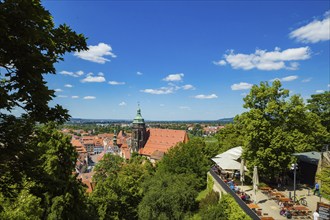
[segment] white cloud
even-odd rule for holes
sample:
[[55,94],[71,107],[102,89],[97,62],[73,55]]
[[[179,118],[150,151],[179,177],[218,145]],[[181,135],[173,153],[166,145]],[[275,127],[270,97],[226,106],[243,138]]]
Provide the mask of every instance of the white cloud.
[[95,77],[91,75],[88,75],[87,77],[81,80],[81,82],[85,83],[86,82],[102,82],[106,81],[104,77],[102,76],[95,76]]
[[71,96],[72,99],[78,99],[80,97],[78,96]]
[[184,76],[184,74],[183,73],[180,73],[176,74],[171,74],[164,78],[163,80],[166,81],[182,81],[182,79]]
[[290,76],[284,77],[280,80],[283,81],[292,81],[298,79],[298,76],[297,75],[294,75]]
[[94,96],[86,96],[82,99],[84,99],[88,100],[95,99],[97,98]]
[[328,87],[330,87],[330,84],[328,84]]
[[123,85],[126,83],[124,82],[111,81],[107,82],[111,85]]
[[246,96],[248,94],[244,92],[244,93],[239,94],[242,96]]
[[139,75],[143,75],[143,73],[138,71],[136,74]]
[[250,84],[245,82],[240,82],[239,84],[235,84],[231,85],[231,89],[234,90],[245,90],[250,89],[253,85],[254,84]]
[[195,87],[189,84],[182,86],[182,89],[185,90],[195,90]]
[[59,88],[54,90],[56,91],[54,92],[63,92],[63,90]]
[[65,84],[64,87],[70,88],[74,87],[70,84]]
[[324,90],[317,90],[314,92],[319,93],[324,93]]
[[187,106],[179,106],[179,109],[186,110],[191,110],[191,108]]
[[65,95],[59,95],[56,97],[61,98],[67,98],[67,96]]
[[164,104],[160,104],[160,107],[164,107],[166,105]]
[[126,102],[122,101],[124,102],[120,102],[119,105],[120,106],[126,106],[127,105]]
[[85,73],[82,71],[73,72],[67,71],[61,71],[60,74],[65,75],[73,76],[74,77],[78,77],[83,75]]
[[220,60],[218,61],[213,61],[213,64],[221,66],[225,66],[227,64],[225,60]]
[[[294,70],[298,69],[299,63],[295,62],[291,62],[289,61],[305,60],[310,58],[310,49],[307,45],[307,47],[294,48],[290,48],[280,52],[280,48],[276,47],[273,51],[268,52],[265,50],[256,49],[255,53],[251,54],[235,54],[233,50],[229,51],[229,53],[224,55],[225,61],[233,67],[231,68],[237,69],[250,70],[256,68],[256,69],[269,71],[274,70],[285,69]],[[214,63],[218,65],[219,62],[224,63],[220,61]],[[289,64],[286,63],[289,62]]]
[[100,72],[99,71],[98,76],[104,76],[104,73]]
[[283,82],[287,82],[295,80],[299,78],[297,75],[292,75],[290,76],[289,76],[281,78],[277,78],[270,80],[272,82],[276,80],[283,81]]
[[173,90],[175,90],[171,87],[162,87],[159,89],[149,89],[139,90],[142,92],[152,94],[158,95],[169,94],[173,93]]
[[298,70],[299,66],[299,63],[297,62],[291,62],[289,66],[286,67],[286,69],[291,70]]
[[219,97],[215,94],[207,95],[202,94],[194,96],[194,98],[199,99],[214,99]]
[[86,51],[75,52],[74,55],[82,59],[102,64],[111,60],[108,59],[104,57],[106,56],[110,56],[113,58],[117,57],[116,56],[112,51],[112,49],[110,45],[103,43],[99,43],[98,45],[94,46],[90,45]]
[[307,83],[305,82],[309,82],[313,79],[311,77],[309,78],[304,79],[300,82]]
[[299,28],[293,31],[289,34],[290,38],[295,38],[297,41],[305,43],[317,43],[317,42],[330,40],[330,11],[327,11],[324,16],[322,20],[315,20],[306,25]]

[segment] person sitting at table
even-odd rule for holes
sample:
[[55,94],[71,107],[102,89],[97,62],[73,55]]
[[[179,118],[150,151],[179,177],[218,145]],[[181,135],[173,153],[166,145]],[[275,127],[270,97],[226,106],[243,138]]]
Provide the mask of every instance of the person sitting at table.
[[242,193],[240,198],[244,201],[246,201],[246,193],[242,192],[244,193]]
[[234,186],[234,190],[235,192],[239,192],[240,190],[240,189],[237,185],[236,183]]

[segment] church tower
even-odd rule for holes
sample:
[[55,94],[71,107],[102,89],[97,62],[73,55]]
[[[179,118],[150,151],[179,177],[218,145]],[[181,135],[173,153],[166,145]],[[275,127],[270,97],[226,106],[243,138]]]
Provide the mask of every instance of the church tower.
[[133,121],[132,126],[132,149],[130,149],[134,152],[138,152],[140,148],[143,148],[146,142],[147,136],[146,129],[144,120],[141,114],[141,110],[139,105],[138,107],[137,112],[137,114]]

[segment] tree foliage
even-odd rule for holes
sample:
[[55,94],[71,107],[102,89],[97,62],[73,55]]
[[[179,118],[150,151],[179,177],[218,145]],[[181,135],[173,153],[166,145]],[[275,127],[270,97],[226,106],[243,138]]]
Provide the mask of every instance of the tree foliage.
[[250,220],[250,218],[239,206],[233,198],[229,195],[222,195],[222,198],[221,198],[219,203],[210,205],[206,207],[201,210],[200,215],[202,219],[216,219],[237,220]]
[[144,185],[144,190],[145,194],[138,208],[139,219],[182,219],[196,209],[196,205],[195,199],[197,195],[195,178],[191,175],[181,174],[161,173],[159,172],[152,178],[147,181]]
[[271,86],[266,82],[261,82],[259,86],[254,85],[249,93],[244,99],[245,102],[244,107],[250,110],[243,113],[235,119],[235,125],[241,129],[244,151],[243,155],[247,160],[249,169],[252,170],[257,165],[261,176],[274,177],[286,171],[293,159],[291,153],[315,150],[320,150],[324,144],[328,139],[328,134],[326,130],[322,125],[319,117],[315,114],[309,111],[300,96],[294,95],[289,98],[289,91],[282,88],[280,81],[274,81]]
[[[220,129],[216,135],[217,139],[218,139],[219,145],[218,153],[224,152],[234,147],[241,146],[243,145],[242,132],[241,128],[239,123],[235,123],[231,124],[227,124],[224,129]],[[236,120],[237,116],[234,120],[235,122]]]
[[[107,155],[99,164],[94,177],[96,177],[97,182],[96,187],[90,197],[92,203],[99,219],[137,219],[137,208],[143,197],[143,190],[142,185],[147,178],[152,174],[153,170],[152,166],[149,161],[140,157],[135,157],[128,162],[124,162],[119,156]],[[106,172],[103,168],[107,168]]]
[[317,176],[318,180],[320,180],[322,184],[321,185],[321,190],[322,194],[326,195],[325,197],[329,199],[330,197],[330,166],[325,166],[327,167],[323,167],[321,171]]
[[330,92],[328,91],[323,92],[325,93],[311,95],[311,99],[308,99],[308,104],[307,106],[310,111],[318,115],[321,119],[321,121],[322,125],[326,127],[328,132],[330,132]]
[[211,162],[205,154],[204,150],[205,148],[205,143],[202,139],[198,138],[193,138],[187,143],[181,143],[174,147],[169,150],[167,154],[163,157],[162,161],[158,165],[158,171],[162,172],[166,172],[174,174],[188,174],[188,175],[192,174],[196,176],[199,183],[200,190],[205,185],[206,181],[206,174],[209,169]]
[[[69,115],[61,106],[49,107],[48,103],[54,96],[54,91],[48,88],[44,79],[44,74],[55,74],[54,64],[62,60],[65,53],[87,49],[84,36],[73,31],[66,25],[55,27],[51,15],[41,4],[39,0],[1,0],[0,5],[0,129],[0,190],[1,198],[4,202],[0,207],[1,215],[13,214],[10,218],[32,219],[40,217],[41,212],[41,219],[72,219],[81,218],[85,211],[83,199],[84,189],[72,174],[74,165],[76,161],[76,154],[67,137],[57,131],[54,124],[36,127],[36,123],[46,123],[51,121],[62,122],[68,119]],[[20,110],[24,113],[18,117],[12,113],[16,110]],[[22,203],[21,195],[26,197],[26,202]],[[31,203],[35,203],[34,209],[32,209]]]

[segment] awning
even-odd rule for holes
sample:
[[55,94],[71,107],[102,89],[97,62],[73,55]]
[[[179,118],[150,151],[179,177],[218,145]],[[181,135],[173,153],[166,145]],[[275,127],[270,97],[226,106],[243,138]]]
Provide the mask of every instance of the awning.
[[[212,158],[213,161],[221,168],[225,170],[240,170],[241,165],[242,164],[232,159],[228,158]],[[245,166],[244,165],[244,170],[247,170]]]
[[214,157],[217,158],[229,158],[235,160],[239,159],[241,157],[242,151],[242,147],[240,146],[238,147],[237,147],[230,149],[227,151],[223,153],[216,156]]

